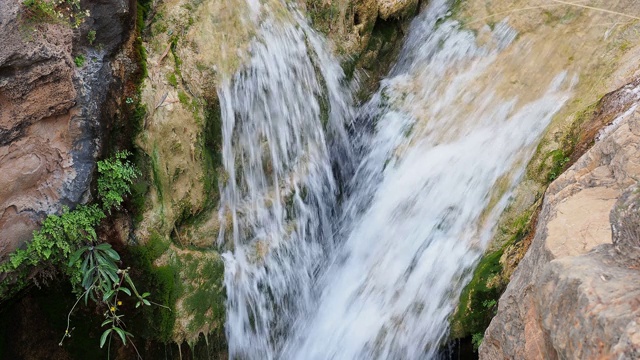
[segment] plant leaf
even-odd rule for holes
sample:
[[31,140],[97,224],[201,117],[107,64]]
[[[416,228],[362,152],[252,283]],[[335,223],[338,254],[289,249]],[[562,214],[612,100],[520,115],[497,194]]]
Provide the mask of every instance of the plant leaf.
[[118,261],[120,260],[120,256],[119,255],[116,251],[111,248],[107,249],[104,250],[104,251],[107,255],[113,259],[113,260]]
[[107,292],[103,294],[103,302],[106,302],[115,292],[114,290],[111,290],[107,291]]
[[106,330],[105,330],[102,335],[100,341],[100,348],[104,348],[103,347],[106,341],[108,335],[112,332],[113,328],[111,328]]
[[86,251],[87,247],[85,246],[83,247],[82,247],[73,253],[70,258],[68,265],[70,267],[74,265],[79,259],[82,254]]
[[95,246],[95,250],[96,249],[103,251],[109,249],[111,249],[111,245],[107,243],[102,243],[100,244]]
[[120,337],[124,345],[125,344],[126,346],[126,337],[125,333],[121,328],[117,327],[113,327],[113,328]]

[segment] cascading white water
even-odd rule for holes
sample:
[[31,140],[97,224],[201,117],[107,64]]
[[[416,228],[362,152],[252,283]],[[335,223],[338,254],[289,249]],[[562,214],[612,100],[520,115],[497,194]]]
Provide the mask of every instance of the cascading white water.
[[[219,243],[232,239],[233,251],[225,254],[225,283],[227,291],[227,334],[231,358],[276,359],[280,342],[287,338],[289,326],[298,315],[307,312],[306,306],[312,303],[312,283],[322,259],[326,258],[326,250],[334,247],[332,217],[337,205],[338,190],[332,168],[348,168],[350,163],[345,125],[353,120],[351,94],[341,83],[344,75],[339,65],[326,51],[318,35],[311,30],[297,11],[291,9],[287,17],[271,15],[286,9],[284,3],[277,9],[255,3],[260,32],[250,48],[251,57],[249,65],[218,89],[223,121],[223,163],[229,178],[222,192],[220,215],[222,226]],[[341,155],[330,159],[330,148],[341,149]]]
[[[294,10],[289,21],[263,18],[249,65],[219,90],[224,120],[224,164],[230,179],[223,193],[221,218],[231,221],[234,252],[225,254],[227,294],[227,333],[231,358],[266,359],[422,359],[435,357],[448,329],[447,320],[469,275],[491,236],[496,221],[545,127],[567,99],[572,85],[565,73],[559,74],[540,98],[527,102],[519,100],[517,94],[505,94],[499,86],[482,78],[517,34],[505,24],[498,24],[491,33],[491,40],[479,47],[473,32],[462,30],[456,21],[446,20],[447,0],[433,0],[412,25],[397,64],[376,95],[361,109],[358,118],[373,123],[371,134],[364,131],[350,141],[359,144],[358,165],[342,199],[338,201],[334,169],[349,169],[351,164],[344,126],[352,121],[350,94],[341,84],[343,75],[336,62],[323,49],[323,42]],[[335,147],[342,156],[331,158]],[[322,101],[329,110],[323,117]]]

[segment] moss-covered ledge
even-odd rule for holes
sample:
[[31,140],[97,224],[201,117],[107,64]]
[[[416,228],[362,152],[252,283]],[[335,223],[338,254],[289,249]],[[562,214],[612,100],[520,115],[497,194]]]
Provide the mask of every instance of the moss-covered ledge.
[[143,172],[142,181],[135,184],[136,194],[134,206],[137,210],[129,244],[131,260],[141,268],[138,276],[151,286],[160,303],[173,309],[170,313],[162,313],[150,308],[139,326],[147,338],[169,344],[189,344],[193,352],[209,337],[219,339],[216,351],[224,350],[224,313],[225,295],[223,283],[224,268],[216,240],[220,231],[217,213],[219,198],[219,182],[225,179],[221,164],[221,121],[216,89],[221,80],[228,77],[239,68],[253,30],[246,19],[245,2],[238,0],[226,1],[164,0],[143,3],[144,15],[141,20],[145,27],[141,35],[141,53],[145,54],[143,61],[147,70],[139,91],[140,127],[134,141],[138,151],[138,164]]

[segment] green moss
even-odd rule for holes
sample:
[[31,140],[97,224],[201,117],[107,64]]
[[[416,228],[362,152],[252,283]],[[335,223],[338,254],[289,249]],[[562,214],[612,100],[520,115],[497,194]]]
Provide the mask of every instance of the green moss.
[[138,248],[138,255],[142,258],[146,265],[150,265],[164,253],[169,249],[170,245],[170,241],[164,239],[161,235],[154,231],[150,236],[148,242],[143,246]]
[[478,334],[483,334],[496,312],[498,300],[506,288],[508,280],[503,277],[503,269],[500,259],[507,248],[525,238],[532,230],[532,218],[533,212],[527,211],[513,221],[510,227],[500,230],[510,234],[510,239],[498,250],[485,254],[477,266],[469,283],[463,290],[457,309],[451,319],[451,338],[460,339]]
[[178,55],[177,52],[178,40],[180,39],[176,36],[173,36],[171,39],[170,51],[174,59],[175,74],[176,73],[178,77],[182,78],[181,71],[182,61]]
[[178,83],[175,73],[170,73],[166,75],[167,80],[170,85],[174,87],[177,87]]
[[345,73],[348,78],[351,78],[355,72],[355,69],[360,68],[367,70],[370,76],[364,78],[362,85],[356,97],[362,101],[368,98],[370,94],[374,92],[379,85],[379,80],[389,71],[401,48],[401,43],[400,39],[402,22],[395,20],[385,20],[378,19],[375,24],[372,30],[370,39],[365,49],[362,54],[354,58],[351,63],[345,63]]
[[151,157],[151,165],[154,185],[156,189],[160,203],[162,203],[163,199],[163,183],[161,173],[159,153],[155,148]]
[[499,275],[502,270],[500,259],[503,253],[502,249],[486,255],[478,265],[469,284],[464,289],[461,296],[457,311],[452,320],[452,336],[455,338],[463,338],[472,334],[479,333],[483,333],[494,315],[495,305],[490,307],[483,306],[491,301],[497,301],[504,288],[489,286],[490,281],[495,277]]
[[175,303],[182,292],[181,282],[179,276],[179,268],[169,265],[157,267],[153,262],[168,250],[171,242],[154,231],[145,245],[132,247],[130,251],[132,259],[139,271],[136,275],[139,282],[143,282],[152,294],[151,300],[169,308],[170,310],[156,306],[144,307],[142,316],[138,318],[135,324],[136,332],[147,338],[154,339],[167,343],[171,341],[176,317],[175,312]]
[[149,269],[149,284],[153,295],[153,300],[171,309],[169,312],[166,308],[154,307],[145,307],[145,318],[148,319],[148,333],[149,337],[168,343],[173,340],[173,330],[176,318],[175,303],[182,292],[182,288],[179,276],[178,269],[172,266],[163,266],[159,267],[154,267]]
[[333,23],[337,20],[340,15],[340,11],[338,7],[338,3],[334,1],[332,2],[324,2],[313,0],[307,0],[307,11],[312,23],[316,29],[325,34],[328,34],[332,29]]
[[553,151],[548,154],[551,159],[552,164],[551,169],[547,177],[547,180],[549,183],[556,179],[564,170],[570,159],[569,157],[571,152],[573,152],[573,148],[570,148],[569,153],[565,153],[564,149],[558,149]]
[[187,292],[184,302],[184,306],[187,313],[193,315],[192,321],[189,324],[189,331],[196,331],[207,324],[216,324],[219,328],[224,323],[225,313],[225,293],[223,284],[224,272],[224,265],[221,259],[216,260],[218,261],[207,262],[203,264],[197,261],[190,262],[187,266],[186,274],[189,279],[198,279],[201,284]]
[[145,27],[145,21],[152,7],[152,0],[138,0],[136,10],[137,10],[136,19],[136,36],[134,44],[134,48],[136,53],[137,58],[137,62],[140,68],[141,78],[143,79],[148,76],[147,65],[147,53],[142,43],[142,32]]
[[[578,144],[582,125],[593,117],[596,108],[598,103],[593,103],[575,115],[575,119],[571,124],[570,128],[565,132],[558,143],[558,147],[554,150],[550,151],[543,155],[539,155],[547,143],[542,142],[539,144],[536,156],[542,156],[542,158],[536,172],[539,176],[536,176],[541,183],[548,184],[554,180],[569,166],[577,144]],[[545,178],[538,178],[541,174]]]
[[[154,35],[158,35],[167,32],[168,28],[166,22],[156,22],[152,27],[152,36]],[[156,17],[157,18],[158,18],[157,14]]]
[[191,108],[191,104],[189,96],[184,92],[185,91],[180,90],[178,92],[178,98],[181,104],[188,108]]
[[219,175],[219,170],[222,164],[222,122],[219,102],[217,98],[211,98],[206,102],[204,112],[204,124],[202,137],[199,139],[203,157],[204,175],[202,179],[204,187],[205,199],[204,204],[201,210],[188,216],[182,216],[179,225],[197,228],[203,223],[209,220],[216,208],[219,197],[218,189]]

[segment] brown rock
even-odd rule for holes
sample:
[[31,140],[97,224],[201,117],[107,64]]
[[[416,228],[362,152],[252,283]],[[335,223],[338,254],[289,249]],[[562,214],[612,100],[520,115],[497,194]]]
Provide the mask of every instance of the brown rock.
[[400,18],[404,17],[408,14],[416,11],[419,1],[417,0],[377,0],[378,4],[379,12],[379,17],[384,20],[387,20],[391,18]]
[[71,110],[75,106],[76,92],[73,83],[73,74],[71,52],[72,29],[59,24],[27,24],[21,17],[22,9],[19,2],[1,2],[0,7],[0,36],[3,40],[0,51],[0,257],[15,249],[30,238],[42,214],[57,210],[57,205],[64,184],[75,176],[72,166],[73,162],[70,155],[73,141],[69,133]]
[[[31,239],[32,233],[47,214],[59,212],[63,205],[73,206],[87,199],[91,177],[100,148],[102,108],[113,80],[109,58],[122,43],[131,22],[125,22],[125,17],[129,15],[129,3],[116,0],[96,0],[83,3],[83,7],[92,11],[80,30],[72,31],[71,25],[30,19],[21,1],[0,1],[0,97],[0,261],[5,260],[7,255]],[[97,36],[104,49],[99,51],[89,47],[73,50],[86,41],[86,34],[92,26],[101,31]],[[75,66],[73,56],[82,53],[89,59],[83,69]],[[112,30],[103,29],[108,22]]]
[[640,112],[634,111],[640,100],[637,93],[639,83],[635,82],[608,96],[609,102],[606,107],[616,110],[611,117],[612,124],[602,130],[594,146],[550,186],[546,193],[532,245],[515,272],[505,292],[500,299],[498,312],[485,333],[485,338],[480,348],[480,359],[640,359],[640,215],[640,195],[636,187],[640,161]]

